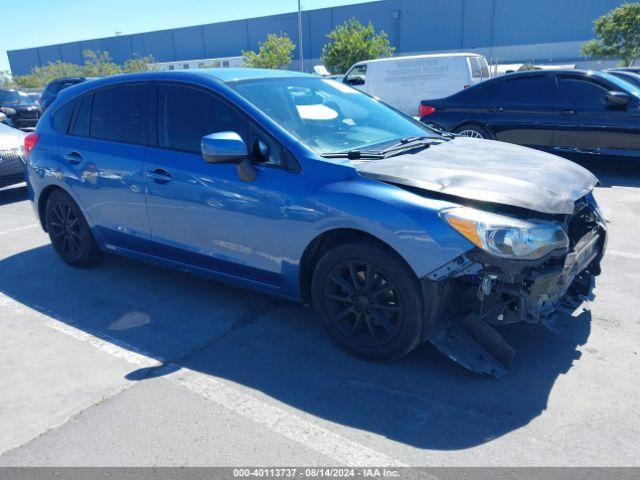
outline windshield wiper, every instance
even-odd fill
[[[325,158],[346,158],[350,160],[369,159],[381,159],[385,156],[380,152],[365,152],[358,150],[348,150],[350,151],[323,153],[321,156]]]
[[[435,141],[440,140],[436,137],[420,136],[415,136],[413,137],[406,137],[402,139],[398,142],[388,147],[379,153],[383,155],[400,150],[410,149],[422,146],[428,147],[432,145]]]

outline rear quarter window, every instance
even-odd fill
[[[60,133],[66,133],[68,130],[69,124],[71,120],[76,102],[75,99],[66,103],[56,110],[52,118],[52,123],[54,130]]]

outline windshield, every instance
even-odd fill
[[[14,91],[4,91],[0,93],[0,103],[9,104],[19,104],[23,101],[21,96],[18,92]]]
[[[427,137],[440,138],[435,132],[406,116],[386,106],[374,98],[333,80],[318,78],[297,77],[293,78],[265,79],[230,82],[229,85],[295,137],[317,153],[324,154],[340,152],[376,150],[397,142],[401,139],[411,137]]]
[[[601,72],[600,75],[605,78],[612,83],[613,83],[624,92],[631,94],[640,99],[640,90],[634,85],[622,79],[610,74]]]
[[[20,102],[26,104],[37,104],[37,102],[35,98],[26,94],[22,93],[19,94],[20,98]]]

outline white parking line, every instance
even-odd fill
[[[607,250],[605,254],[605,257],[609,255],[624,258],[638,260],[640,260],[640,254],[638,254],[627,252],[612,250]]]
[[[23,227],[18,227],[0,232],[0,236],[19,231],[35,228],[41,226],[38,224],[30,224],[32,225],[21,226]]]
[[[100,332],[89,332],[76,327],[69,320],[62,321],[51,318],[48,310],[35,306],[26,306],[5,295],[0,294],[0,306],[10,307],[17,313],[22,313],[29,307],[41,313],[47,320],[46,325],[77,340],[88,343],[97,349],[108,354],[144,368],[164,366],[168,373],[164,377],[171,380],[243,417],[251,420],[297,443],[310,450],[315,451],[342,464],[350,466],[402,467],[407,465],[396,459],[360,444],[318,425],[307,415],[296,415],[268,402],[259,399],[234,386],[232,382],[184,368],[176,364],[165,364],[163,360]]]

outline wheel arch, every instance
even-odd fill
[[[413,272],[414,270],[402,255],[398,251],[376,236],[362,230],[350,228],[335,228],[317,235],[306,247],[301,258],[299,270],[299,283],[300,295],[303,303],[307,304],[311,303],[311,281],[315,267],[324,254],[333,248],[339,245],[361,241],[370,242],[381,247],[390,254],[406,265],[409,270]]]
[[[458,124],[450,130],[453,132],[467,126],[471,126],[480,128],[487,132],[490,135],[491,139],[496,139],[495,134],[491,128],[487,125],[477,120],[468,120],[470,121],[465,121]]]
[[[52,184],[45,187],[40,193],[38,197],[37,209],[38,213],[38,217],[41,225],[44,231],[47,232],[47,228],[46,224],[45,213],[47,202],[53,192],[58,191],[58,190],[68,194],[66,190],[58,185]]]

